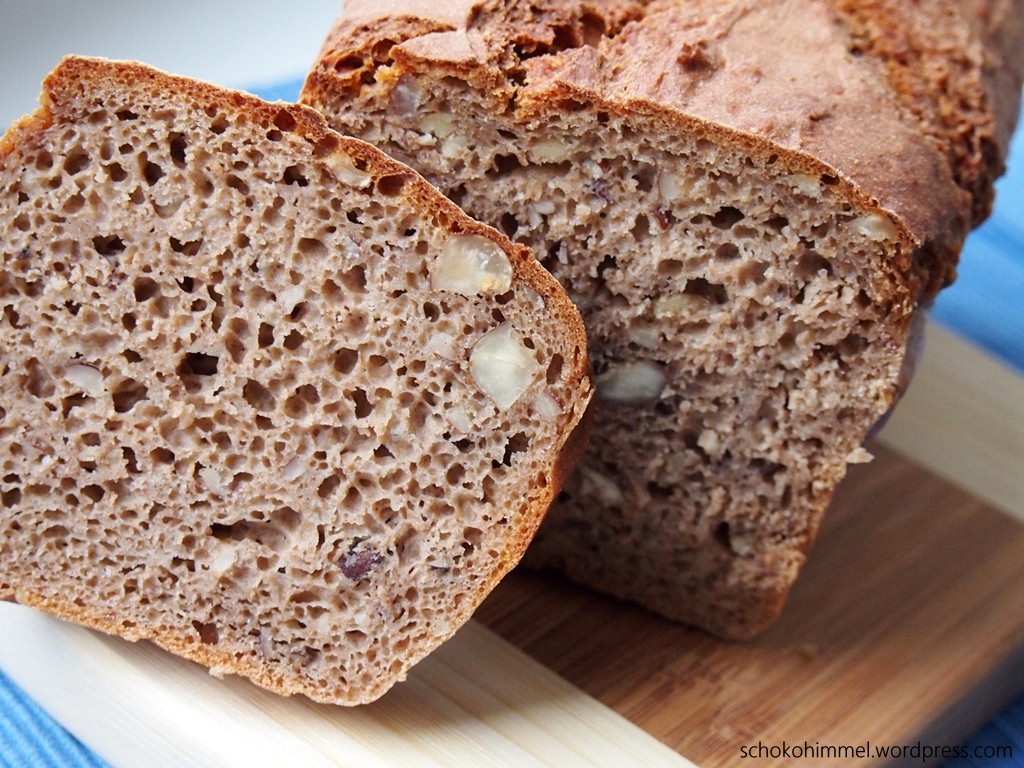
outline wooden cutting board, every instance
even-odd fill
[[[740,747],[754,744],[864,745],[957,744],[1022,685],[1024,666],[1024,527],[883,448],[872,465],[856,468],[842,488],[781,620],[763,636],[747,645],[723,642],[547,576],[517,572],[503,583],[478,614],[479,619],[545,665],[699,765],[708,768],[741,764]],[[836,765],[874,765],[880,761],[842,759]],[[758,765],[794,763],[765,760]]]
[[[886,447],[877,446],[875,462],[855,468],[841,489],[781,620],[760,639],[743,645],[715,640],[547,575],[514,572],[485,603],[474,622],[412,672],[410,680],[370,707],[348,710],[275,697],[239,680],[216,681],[198,667],[151,648],[106,638],[14,606],[0,605],[0,666],[80,738],[116,765],[560,765],[766,765],[879,765],[879,758],[743,760],[741,747],[809,744],[813,747],[955,745],[1024,687],[1024,524],[1010,515],[1024,513],[1024,386],[1020,378],[945,334],[937,333],[910,396],[884,434],[885,442],[928,463],[928,470]],[[935,473],[955,478],[961,490]]]

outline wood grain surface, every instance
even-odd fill
[[[475,768],[609,766],[660,768],[695,768],[684,758],[475,622],[468,623],[450,641],[415,668],[409,678],[376,703],[354,708],[317,704],[301,696],[282,698],[235,676],[217,680],[203,668],[145,642],[131,643],[67,623],[28,608],[0,601],[0,667],[54,717],[114,768],[292,768],[446,768],[468,766]]]
[[[739,765],[877,765],[876,759],[742,760],[740,747],[761,744],[858,745],[956,745],[1024,685],[1024,527],[885,448],[875,448],[876,461],[855,468],[842,486],[781,620],[761,638],[745,645],[719,641],[544,574],[516,572],[486,601],[477,618],[544,664],[704,768]]]
[[[939,326],[928,325],[925,351],[912,384],[880,436],[880,442],[1024,523],[1024,379],[1017,371]]]

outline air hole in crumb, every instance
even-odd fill
[[[125,108],[115,112],[117,119],[121,121],[135,121],[140,116],[129,109]]]
[[[159,286],[153,279],[146,277],[139,277],[134,282],[133,288],[135,300],[140,303],[147,301],[161,294]]]
[[[305,336],[295,329],[288,334],[283,343],[283,346],[290,351],[297,350],[305,341]]]
[[[726,230],[731,228],[746,216],[739,210],[731,206],[727,206],[720,209],[710,220],[711,224],[717,228],[722,230]]]
[[[657,275],[664,277],[673,277],[679,275],[684,269],[684,263],[676,259],[666,258],[658,262],[657,271]]]
[[[339,302],[342,298],[342,292],[339,285],[329,278],[324,280],[320,290],[321,296],[332,302]]]
[[[297,247],[298,252],[306,256],[314,258],[323,258],[327,256],[328,250],[325,244],[320,239],[302,237],[298,240]]]
[[[169,449],[162,447],[156,447],[150,453],[150,459],[156,464],[173,464],[175,461],[175,454]]]
[[[63,166],[64,171],[73,177],[87,168],[91,161],[90,156],[82,150],[72,150],[65,159]]]
[[[721,521],[715,528],[713,532],[713,538],[717,543],[726,549],[731,551],[731,532],[729,523],[726,521]]]
[[[345,287],[352,293],[361,294],[366,292],[367,281],[365,269],[362,265],[357,265],[339,275],[340,278]]]
[[[653,481],[651,481],[646,484],[646,490],[652,499],[669,500],[672,495],[672,487]]]
[[[747,261],[740,267],[737,275],[739,280],[760,285],[765,282],[765,276],[769,265],[761,261]]]
[[[381,177],[377,182],[377,189],[380,194],[386,197],[395,197],[399,195],[410,177],[404,174],[391,174]]]
[[[102,256],[107,257],[115,256],[125,250],[125,245],[119,236],[113,235],[97,236],[92,239],[93,248]]]
[[[373,410],[373,406],[369,401],[366,393],[362,388],[357,388],[351,393],[351,398],[355,406],[355,414],[356,418],[364,418],[370,415]]]
[[[722,261],[731,261],[739,258],[740,254],[739,248],[733,243],[723,243],[716,248],[715,253],[715,258]]]
[[[837,344],[837,349],[840,355],[844,358],[855,357],[864,351],[868,345],[868,340],[864,337],[855,333],[851,333]]]
[[[462,483],[466,473],[465,467],[461,464],[454,464],[450,466],[445,475],[447,483],[451,486],[456,486]]]
[[[213,623],[203,623],[193,619],[192,624],[199,636],[201,643],[213,645],[219,643],[219,634],[217,626]]]
[[[284,506],[274,510],[270,516],[270,522],[278,528],[288,532],[293,532],[300,526],[302,519],[301,515],[294,509],[288,506]]]
[[[81,492],[94,503],[101,501],[105,494],[105,491],[102,486],[95,484],[92,484],[82,487]]]
[[[175,165],[180,168],[184,167],[186,160],[186,152],[187,142],[183,134],[179,132],[170,132],[169,137],[169,143],[170,155]]]
[[[361,69],[364,65],[363,59],[357,55],[349,55],[337,60],[334,64],[334,68],[336,72],[352,72]]]
[[[139,474],[142,470],[139,468],[136,455],[133,449],[124,445],[121,449],[126,469],[131,474]]]
[[[501,463],[506,466],[511,466],[516,453],[521,453],[528,450],[530,443],[529,437],[523,432],[519,432],[511,437],[506,444],[502,461]]]
[[[287,109],[280,109],[273,118],[273,124],[282,131],[287,132],[293,132],[297,127],[297,122],[292,112]]]
[[[232,173],[228,173],[225,178],[225,183],[227,187],[238,192],[243,196],[249,195],[250,190],[249,186],[243,179]]]
[[[508,237],[513,238],[519,229],[519,224],[514,214],[507,212],[500,218],[500,224],[502,229]]]
[[[287,167],[283,174],[282,181],[288,185],[296,185],[300,187],[308,186],[308,180],[301,166],[295,165]]]
[[[189,392],[198,392],[203,386],[201,378],[216,375],[219,362],[219,357],[202,353],[187,353],[175,371]]]
[[[564,362],[564,358],[559,354],[552,355],[552,357],[547,369],[546,376],[546,381],[549,385],[553,385],[559,381],[563,370]]]
[[[235,334],[229,334],[225,339],[225,347],[231,359],[237,365],[244,363],[246,349],[244,344]]]
[[[261,323],[259,329],[257,338],[259,348],[264,349],[274,345],[274,327],[266,323]]]
[[[276,399],[272,393],[264,386],[255,380],[248,379],[243,387],[243,397],[249,405],[257,411],[263,412],[272,411],[276,405]]]
[[[172,251],[190,257],[197,255],[203,243],[203,238],[192,241],[181,241],[174,237],[169,237],[169,243]]]
[[[333,358],[333,366],[336,371],[342,374],[348,374],[353,371],[358,361],[359,356],[357,351],[351,349],[343,348],[336,351]]]
[[[320,483],[317,493],[320,498],[325,499],[329,498],[339,486],[341,482],[341,476],[337,474],[332,474]]]
[[[658,177],[658,169],[654,166],[645,163],[632,175],[637,182],[637,189],[641,192],[650,192],[654,187],[655,182]]]
[[[87,402],[89,398],[85,395],[80,393],[63,398],[61,399],[61,409],[62,417],[66,419],[74,408],[81,406]]]
[[[293,418],[300,418],[306,414],[310,406],[314,405],[319,402],[320,397],[316,387],[311,384],[299,386],[289,398],[285,401],[284,408],[286,414]]]
[[[506,175],[524,167],[517,156],[513,154],[508,154],[504,155],[497,155],[494,159],[493,168],[487,171],[487,175],[492,176],[501,176]]]
[[[693,278],[688,280],[683,292],[686,294],[700,296],[715,304],[721,305],[727,303],[728,299],[728,294],[724,285],[709,282],[704,278]]]
[[[143,175],[148,185],[152,187],[165,175],[162,168],[157,164],[150,161],[146,161],[143,167]]]
[[[794,269],[794,273],[797,278],[804,281],[808,281],[814,278],[822,271],[828,276],[833,275],[833,268],[831,264],[827,259],[811,249],[808,249],[803,251],[798,258]]]
[[[120,413],[128,412],[139,402],[147,398],[148,390],[142,383],[130,378],[124,378],[111,388],[111,394],[115,412]]]

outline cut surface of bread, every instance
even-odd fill
[[[467,211],[533,248],[585,314],[598,391],[591,445],[527,555],[527,562],[560,569],[574,579],[722,635],[749,638],[777,616],[847,463],[868,459],[860,444],[905,387],[921,310],[952,277],[963,237],[987,213],[1019,99],[1022,3],[826,1],[822,0],[478,3],[363,2],[349,1],[308,78],[301,99],[326,115],[331,125],[372,142],[415,167]]]
[[[12,127],[0,149],[0,596],[130,639],[148,639],[221,673],[237,673],[277,692],[348,705],[374,700],[462,624],[498,580],[519,560],[578,450],[573,433],[591,396],[585,337],[578,311],[525,247],[470,219],[415,173],[360,141],[340,136],[309,108],[276,104],[124,62],[68,57],[45,81],[41,110]]]

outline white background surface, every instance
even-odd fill
[[[41,81],[66,53],[136,59],[176,74],[198,77],[231,87],[252,87],[300,77],[308,70],[342,5],[342,0],[183,0],[149,2],[143,0],[0,0],[0,133],[19,116],[36,110]]]

